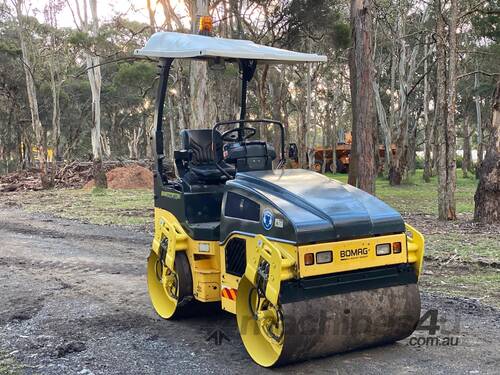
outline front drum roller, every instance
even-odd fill
[[[271,367],[371,346],[386,344],[400,340],[412,334],[419,320],[420,310],[420,298],[417,285],[413,284],[359,291],[316,298],[273,306],[261,295],[247,278],[243,277],[240,282],[236,302],[237,323],[245,348],[254,361],[263,367]]]
[[[160,260],[157,254],[152,251],[148,259],[148,290],[152,304],[159,316],[166,319],[170,319],[184,316],[187,312],[188,306],[193,299],[192,292],[192,277],[188,259],[184,252],[176,252],[174,266],[174,270],[169,270]]]

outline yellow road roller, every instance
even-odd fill
[[[410,335],[416,327],[420,312],[420,300],[417,282],[422,269],[424,239],[419,232],[404,222],[400,214],[372,195],[309,170],[285,168],[285,129],[279,121],[246,117],[247,87],[258,65],[325,62],[326,56],[301,53],[259,45],[252,42],[170,32],[160,32],[153,35],[143,48],[136,51],[136,55],[159,59],[159,78],[155,109],[155,143],[156,151],[154,180],[155,232],[147,267],[148,288],[152,304],[159,315],[166,319],[178,318],[198,312],[200,303],[220,303],[221,308],[235,315],[242,341],[251,358],[261,366],[270,367],[355,349],[394,342]],[[181,148],[174,152],[174,161],[165,160],[162,123],[169,110],[165,106],[169,73],[173,59],[194,59],[219,68],[236,63],[241,77],[241,111],[239,119],[208,124],[206,129],[187,129],[180,132]],[[272,142],[263,140],[260,134],[273,134]],[[175,175],[171,174],[166,165],[175,165]]]

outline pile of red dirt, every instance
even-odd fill
[[[106,173],[108,188],[113,189],[139,189],[144,188],[153,189],[153,173],[148,169],[139,165],[130,165],[128,166],[114,168]],[[89,189],[95,186],[94,180],[91,180],[84,185],[83,189]]]

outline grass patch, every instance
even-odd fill
[[[65,218],[82,220],[97,224],[142,225],[151,223],[153,208],[153,192],[148,189],[126,190],[118,190],[95,188],[91,190],[73,190],[67,189],[33,192],[16,193],[16,201],[29,211],[39,213],[52,213]],[[437,215],[437,177],[432,177],[430,183],[425,183],[422,178],[423,170],[418,170],[406,183],[396,187],[390,186],[388,180],[384,178],[378,178],[376,182],[376,195],[381,199],[402,213]],[[464,179],[460,172],[457,176],[457,212],[468,215],[472,214],[474,206],[473,197],[477,182],[472,178]],[[330,177],[347,183],[347,174],[326,174]]]
[[[17,361],[14,357],[4,352],[0,351],[0,375],[15,375],[20,374],[23,372],[24,366]]]
[[[443,234],[430,234],[426,235],[427,249],[426,253],[431,256],[446,259],[451,257],[456,254],[463,260],[472,261],[476,260],[480,258],[486,260],[500,262],[499,239],[482,235],[463,233],[459,234],[453,233],[445,233]]]
[[[27,192],[22,194],[21,202],[26,211],[37,213],[50,213],[64,218],[81,220],[95,224],[138,225],[151,224],[153,215],[153,191],[143,189],[123,190],[101,189],[95,188],[90,191],[86,190],[55,190],[40,192]]]
[[[434,291],[453,296],[458,296],[470,298],[475,298],[487,304],[500,308],[500,273],[498,270],[486,271],[479,268],[474,270],[468,270],[460,274],[445,272],[440,273],[434,272],[433,276],[424,275],[420,282],[425,289]]]
[[[410,176],[409,180],[399,186],[390,186],[389,181],[385,178],[379,177],[376,181],[376,196],[378,197],[402,213],[417,213],[433,215],[437,215],[437,177],[432,177],[429,183],[423,182],[423,170],[417,170],[414,176]],[[473,198],[477,185],[477,181],[473,178],[463,178],[460,170],[457,174],[457,180],[456,201],[457,213],[466,214],[472,214],[474,209],[474,202]],[[347,174],[334,174],[328,174],[328,176],[335,179],[347,183]]]

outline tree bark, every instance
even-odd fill
[[[445,25],[442,14],[441,1],[435,1],[437,17],[436,24],[436,37],[437,41],[436,50],[436,105],[437,121],[436,125],[438,132],[438,157],[437,161],[438,189],[438,215],[440,219],[445,220],[448,218],[447,196],[447,189],[446,185],[447,181],[447,114],[446,89],[446,77],[445,72],[446,58],[445,54],[446,42]]]
[[[375,117],[373,99],[373,78],[372,33],[371,4],[369,0],[351,0],[351,27],[353,43],[352,51],[353,55],[351,62],[352,66],[351,71],[355,74],[350,77],[351,85],[355,87],[355,95],[352,99],[353,119],[353,143],[355,147],[354,151],[357,159],[355,174],[351,174],[351,167],[350,165],[349,184],[355,176],[357,187],[370,193],[374,194],[376,173],[375,167],[373,138],[375,126]]]
[[[416,171],[416,147],[417,133],[418,119],[417,115],[414,119],[409,131],[408,149],[407,156],[407,174],[409,173],[412,175],[414,175]]]
[[[161,3],[163,10],[165,18],[166,29],[171,30],[175,25],[175,29],[179,31],[183,30],[183,26],[181,21],[180,19],[174,11],[174,10],[171,4],[170,0],[160,0],[157,2]],[[208,12],[205,14],[203,15],[208,15]],[[208,3],[208,0],[205,1]]]
[[[428,114],[429,102],[428,96],[429,90],[428,77],[427,73],[428,69],[428,57],[427,59],[429,38],[427,35],[425,39],[424,50],[424,68],[423,68],[425,76],[424,76],[423,99],[423,108],[424,130],[424,166],[423,179],[426,183],[430,183],[430,178],[432,174],[431,145],[432,133],[433,128],[431,123],[430,123]]]
[[[474,198],[475,203],[474,216],[474,220],[486,223],[500,223],[500,78],[496,84],[496,88],[493,99],[493,103],[490,141],[488,149],[485,157],[479,168],[479,183]]]
[[[299,168],[305,168],[307,165],[307,136],[307,125],[308,127],[307,120],[306,111],[300,110],[298,116],[299,121],[298,128],[298,139],[297,139]]]
[[[146,0],[146,7],[148,12],[150,28],[151,30],[150,29],[151,34],[155,33],[156,31],[155,11],[155,10],[153,7],[151,0]]]
[[[102,167],[102,163],[103,149],[101,143],[101,79],[100,60],[99,56],[94,56],[91,52],[87,51],[85,56],[87,71],[92,97],[91,136],[92,152],[94,164],[93,167],[93,174],[96,188],[107,188],[107,181],[104,169]],[[87,0],[90,8],[91,20],[89,23],[87,8],[87,1],[83,1],[83,19],[81,16],[79,1],[75,1],[77,13],[80,24],[80,28],[85,32],[89,33],[95,38],[98,34],[98,29],[97,0]]]
[[[455,123],[456,101],[456,85],[457,75],[456,71],[457,55],[457,29],[458,13],[456,0],[451,1],[448,39],[449,53],[448,78],[445,72],[446,66],[445,45],[446,41],[445,24],[442,14],[441,1],[437,0],[436,5],[437,22],[436,27],[436,59],[437,71],[436,82],[437,86],[436,103],[439,150],[437,167],[438,171],[438,215],[440,220],[456,220],[455,200],[456,180],[456,134]]]
[[[309,142],[307,128],[313,127],[313,133],[315,138],[316,134],[316,124],[312,124],[311,117],[312,98],[311,77],[311,63],[309,63],[307,68],[306,87],[306,116],[304,136],[304,145],[306,149],[302,150],[304,156],[307,152],[308,158],[308,168],[313,171],[314,155],[315,155],[314,150],[315,144],[314,146],[315,139],[313,139],[309,145]]]
[[[468,179],[468,172],[471,171],[471,148],[470,135],[471,135],[469,123],[470,119],[468,115],[463,119],[463,148],[462,169],[463,177]]]
[[[457,0],[451,0],[449,32],[449,45],[450,51],[449,62],[448,87],[449,91],[448,96],[447,142],[447,171],[446,196],[447,220],[456,220],[456,204],[455,200],[456,182],[456,109],[457,87],[458,38],[457,34],[458,20],[458,7]]]
[[[477,154],[478,160],[477,165],[479,166],[483,159],[483,139],[482,122],[481,105],[480,100],[480,96],[477,91],[479,88],[479,73],[476,73],[474,82],[475,102],[476,116],[477,138]]]
[[[440,161],[438,164],[439,168],[438,183],[439,187],[438,200],[438,211],[440,220],[456,220],[455,192],[456,188],[456,136],[455,119],[456,105],[457,57],[457,25],[458,17],[457,0],[451,0],[448,40],[449,46],[449,59],[447,83],[447,103],[443,106],[443,110],[446,109],[446,120],[440,128],[442,129],[441,136]],[[441,30],[438,30],[438,37],[442,40],[441,35],[444,36],[444,21],[442,21],[441,13],[438,13],[438,20]]]
[[[374,78],[373,85],[374,95],[375,99],[375,103],[380,126],[382,132],[385,150],[384,165],[385,171],[388,171],[392,162],[392,152],[391,147],[392,131],[389,123],[388,123],[385,109],[383,106],[382,101],[380,95],[380,89],[377,81]]]
[[[357,155],[356,144],[354,141],[354,134],[358,131],[356,130],[358,119],[358,113],[357,88],[356,79],[357,71],[356,73],[355,52],[353,47],[349,52],[349,68],[350,82],[351,104],[352,121],[351,132],[352,136],[351,149],[349,160],[348,180],[348,184],[355,186],[357,185],[358,178],[357,173],[357,162],[358,158]],[[354,21],[352,11],[353,4],[351,4],[351,31],[354,35]]]
[[[38,102],[36,88],[34,81],[31,56],[29,55],[26,37],[25,33],[24,16],[22,12],[23,0],[17,0],[15,4],[17,15],[18,27],[17,29],[20,41],[24,72],[25,72],[26,85],[28,100],[31,116],[32,124],[35,135],[35,140],[38,151],[38,155],[40,166],[40,176],[43,189],[49,187],[50,183],[47,174],[47,170],[46,161],[47,157],[46,142],[46,137],[44,137],[44,130],[40,119]]]
[[[62,82],[60,78],[60,66],[58,58],[57,44],[55,35],[55,31],[57,28],[57,8],[54,3],[50,2],[46,8],[46,20],[54,30],[50,36],[50,45],[55,51],[48,56],[48,60],[52,98],[52,144],[54,161],[60,158],[60,147],[61,125],[60,95]],[[54,177],[56,164],[54,163],[52,169],[51,182]]]
[[[211,126],[210,120],[208,117],[209,112],[208,89],[208,76],[207,63],[199,61],[191,61],[190,68],[190,105],[191,113],[190,124],[192,129],[196,129],[205,128]],[[197,35],[199,26],[199,20],[201,16],[209,15],[208,4],[208,0],[192,0],[191,7],[192,33]]]

